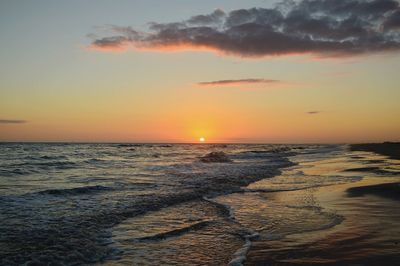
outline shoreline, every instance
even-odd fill
[[[400,147],[400,143],[385,143],[381,144],[356,144],[350,146],[350,151],[364,151],[373,152],[377,154],[360,157],[349,154],[346,168],[338,168],[339,172],[350,176],[353,172],[363,177],[361,180],[342,184],[336,184],[295,191],[268,192],[262,193],[270,200],[269,204],[273,204],[273,199],[304,198],[307,193],[311,195],[312,205],[326,211],[344,218],[342,222],[332,227],[321,230],[289,234],[280,239],[260,239],[253,242],[244,265],[374,265],[400,265],[400,255],[397,251],[400,247],[400,231],[397,226],[400,221],[400,214],[398,210],[400,198],[400,188],[399,175],[384,171],[370,171],[371,166],[375,170],[381,170],[387,163],[392,164],[391,160],[396,158],[396,147]],[[308,223],[310,218],[305,218],[302,223]],[[390,157],[381,160],[381,155]],[[314,174],[323,174],[323,172],[315,171]],[[334,170],[328,166],[327,170]]]
[[[342,222],[330,228],[288,235],[281,239],[254,241],[248,253],[244,265],[354,265],[395,265],[400,263],[400,254],[393,251],[400,248],[399,231],[396,226],[400,218],[396,211],[398,207],[400,197],[384,196],[384,192],[387,187],[400,186],[397,182],[386,183],[390,180],[382,180],[378,178],[372,180],[363,180],[353,183],[319,187],[314,194],[321,207],[325,210],[332,211],[344,217]],[[278,192],[280,196],[289,197],[292,192]],[[355,190],[359,194],[355,196],[351,195]]]

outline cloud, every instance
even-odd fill
[[[218,9],[210,14],[194,16],[184,21],[169,23],[151,23],[147,31],[143,32],[130,27],[110,26],[108,36],[94,36],[90,48],[101,50],[123,51],[130,48],[160,51],[181,50],[203,50],[241,57],[257,58],[261,57],[294,54],[310,54],[327,57],[338,56],[351,56],[363,54],[400,51],[400,11],[399,2],[395,0],[303,0],[299,1],[285,0],[272,8],[255,8],[234,10],[228,13]]]
[[[198,82],[197,85],[202,86],[208,86],[212,87],[219,86],[233,86],[242,85],[261,84],[274,84],[282,82],[278,80],[266,79],[232,79],[230,80],[222,80],[203,82]]]
[[[320,111],[308,111],[307,114],[312,115],[320,114],[322,112]]]
[[[223,20],[226,16],[225,12],[220,9],[216,9],[214,12],[208,15],[199,15],[191,17],[187,22],[188,24],[197,25],[202,25],[200,26],[209,25],[217,25],[223,22]]]
[[[398,10],[389,16],[386,20],[384,24],[384,26],[387,30],[388,29],[400,30],[400,11],[398,8]]]
[[[21,124],[26,123],[28,122],[24,120],[20,120],[4,119],[0,119],[0,124]]]

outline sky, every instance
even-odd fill
[[[130,1],[80,0],[58,1],[0,0],[0,141],[139,142],[197,142],[201,136],[208,142],[271,143],[330,143],[400,141],[400,3],[395,0],[311,0],[307,1],[227,0],[213,1],[163,0]]]

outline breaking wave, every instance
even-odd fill
[[[6,192],[0,198],[0,229],[2,233],[0,237],[1,255],[0,264],[8,265],[30,263],[40,264],[61,262],[71,264],[97,263],[108,259],[120,251],[110,245],[113,228],[127,219],[193,200],[214,202],[213,197],[239,191],[243,191],[243,187],[253,182],[280,174],[282,168],[294,165],[287,157],[294,155],[290,146],[262,145],[185,145],[117,144],[9,144],[0,147],[7,150],[7,156],[0,152],[0,177],[3,182],[2,191]],[[213,226],[213,220],[202,220],[181,228],[177,228],[138,239],[138,241],[159,241],[167,238],[181,236],[189,232],[199,231]],[[249,247],[249,242],[255,237],[254,232],[243,228],[239,234],[245,243],[244,249],[237,253],[237,257],[243,258]],[[217,203],[216,208],[224,215],[228,216],[238,226],[232,210]],[[223,163],[204,163],[198,158],[211,158],[212,162],[224,160]],[[32,155],[33,151],[40,160],[21,156],[21,154]],[[310,152],[306,149],[299,149],[295,150]]]
[[[38,194],[44,194],[58,196],[75,195],[82,194],[95,193],[101,191],[108,191],[113,189],[111,188],[98,185],[94,186],[91,186],[81,187],[66,189],[51,189],[38,192]]]

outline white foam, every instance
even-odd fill
[[[224,204],[221,203],[211,198],[204,196],[203,199],[214,204],[222,206],[226,209],[228,210],[229,214],[229,219],[234,220],[235,220],[234,213],[234,211],[232,207],[228,205]]]
[[[249,229],[246,230],[250,233],[244,236],[245,241],[244,245],[233,254],[234,258],[227,264],[230,266],[242,266],[244,262],[247,258],[246,256],[252,244],[251,240],[259,237],[259,234]],[[202,198],[205,200],[211,202],[218,205],[222,206],[228,210],[229,212],[229,218],[233,221],[237,222],[234,215],[234,210],[231,206],[224,204],[221,203],[211,198],[205,197]]]
[[[227,264],[230,266],[242,266],[247,257],[246,256],[252,244],[251,239],[255,239],[255,238],[259,237],[259,234],[255,232],[252,232],[252,233],[245,236],[245,244],[239,249],[234,253],[234,258]]]

